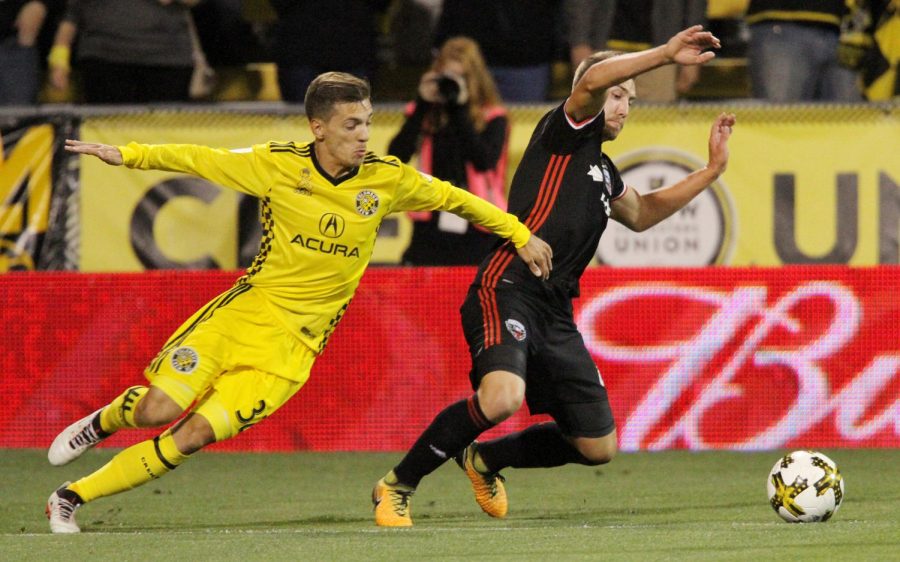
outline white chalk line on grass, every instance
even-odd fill
[[[288,535],[292,534],[303,535],[327,535],[395,533],[462,533],[527,531],[560,529],[565,530],[579,529],[592,530],[630,530],[671,529],[673,524],[623,524],[601,525],[582,524],[566,526],[557,525],[511,526],[497,527],[493,526],[477,527],[470,526],[460,527],[444,527],[423,524],[410,528],[393,529],[389,528],[341,529],[310,528],[272,529],[180,529],[161,528],[152,530],[106,531],[86,531],[80,535],[99,536],[135,536],[163,534],[170,535]],[[769,522],[748,522],[730,522],[731,528],[768,528],[789,526],[779,521]],[[847,520],[840,523],[849,525],[890,526],[893,522],[860,520]],[[0,533],[1,538],[30,537],[50,537],[52,533]]]
[[[136,536],[162,534],[171,535],[272,535],[298,534],[303,535],[326,534],[338,535],[359,533],[364,534],[393,533],[430,533],[507,532],[561,529],[637,530],[659,528],[670,528],[672,525],[652,525],[648,524],[632,525],[625,524],[607,525],[598,525],[580,524],[568,526],[553,525],[549,526],[459,527],[437,527],[426,525],[421,525],[411,528],[398,529],[382,528],[371,528],[350,530],[346,529],[299,528],[287,529],[198,529],[192,530],[163,528],[151,530],[107,531],[88,531],[79,534],[94,536]],[[0,533],[0,537],[6,538],[23,537],[43,537],[52,536],[52,533]]]

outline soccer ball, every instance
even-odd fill
[[[839,508],[843,499],[844,483],[837,466],[830,458],[820,452],[803,450],[790,453],[777,461],[770,472],[767,484],[768,497],[772,507],[785,521],[802,523],[823,522],[828,520]]]

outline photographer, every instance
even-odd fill
[[[508,120],[494,82],[487,69],[477,44],[467,37],[451,38],[443,45],[432,66],[420,79],[417,99],[408,105],[404,124],[390,144],[388,152],[406,162],[418,153],[418,168],[423,172],[443,178],[502,208],[506,209],[505,178],[507,160]],[[406,265],[476,265],[487,253],[498,239],[450,213],[439,212],[409,213],[414,222],[412,240],[401,261]]]

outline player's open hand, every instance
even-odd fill
[[[664,47],[665,56],[671,61],[683,65],[696,65],[705,63],[714,58],[715,54],[707,49],[721,47],[720,40],[711,33],[703,30],[702,25],[695,25],[680,32],[671,38]]]
[[[66,139],[65,144],[65,150],[70,152],[95,156],[104,162],[111,165],[118,166],[123,164],[123,157],[119,149],[115,146],[97,143],[89,143],[70,139]]]
[[[716,119],[711,127],[709,139],[709,160],[707,166],[711,170],[715,171],[717,175],[723,174],[728,164],[729,154],[728,141],[732,133],[736,120],[735,115],[730,113],[722,113]]]
[[[526,263],[533,274],[545,280],[548,279],[552,270],[552,250],[550,246],[537,236],[532,234],[527,243],[523,246],[517,249],[520,258]]]

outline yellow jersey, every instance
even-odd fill
[[[381,221],[391,212],[440,210],[452,212],[511,241],[517,248],[526,244],[532,234],[516,217],[449,183],[420,172],[390,156],[380,157],[368,152],[361,165],[337,180],[322,170],[316,159],[313,143],[271,142],[232,151],[196,145],[143,145],[134,142],[120,148],[126,167],[138,169],[155,169],[190,174],[259,198],[263,233],[258,254],[237,285],[249,284],[260,291],[276,316],[291,333],[319,354],[347,307],[370,260]]]

